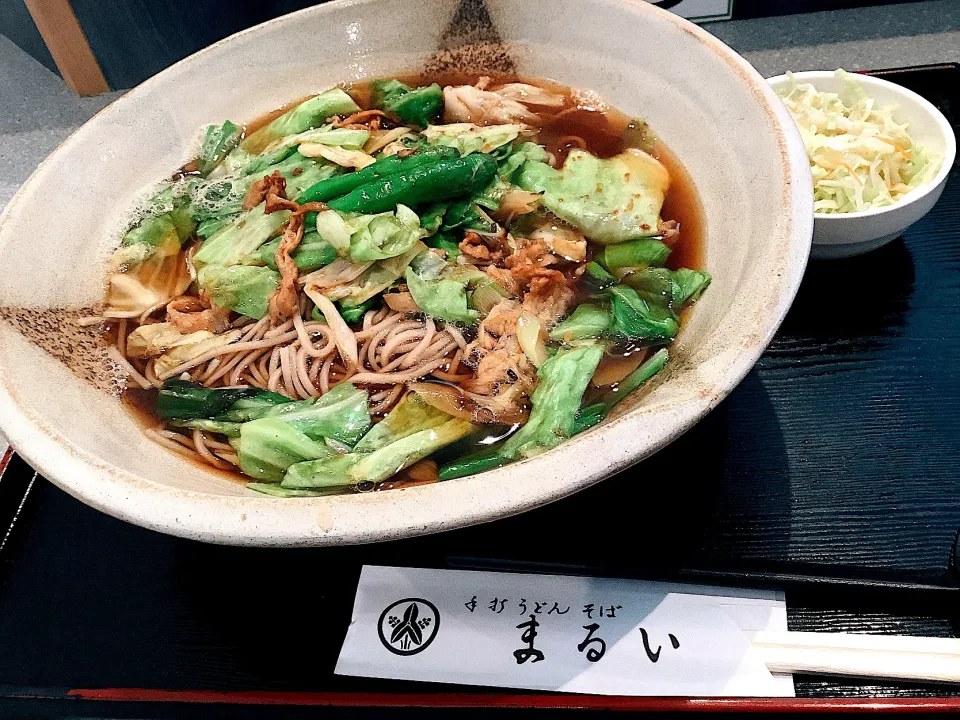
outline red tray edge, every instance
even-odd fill
[[[643,710],[722,712],[808,712],[812,711],[877,712],[945,712],[960,711],[960,698],[754,698],[748,697],[714,698],[602,696],[587,695],[446,693],[434,694],[392,693],[336,693],[253,691],[232,692],[209,690],[180,691],[143,688],[103,688],[99,689],[74,689],[66,691],[65,696],[70,699],[97,701],[291,706],[472,708],[565,709],[638,711]],[[15,696],[34,699],[50,696],[43,692],[35,694],[28,691]]]

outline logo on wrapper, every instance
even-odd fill
[[[407,598],[396,602],[386,608],[380,616],[378,626],[379,639],[386,649],[397,655],[408,656],[421,652],[429,646],[435,638],[439,627],[439,611],[434,604],[421,598]]]

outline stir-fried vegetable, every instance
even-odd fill
[[[436,451],[464,437],[472,431],[473,426],[469,421],[450,419],[440,425],[409,434],[369,453],[355,452],[329,459],[298,463],[288,469],[281,484],[284,488],[310,488],[333,487],[363,483],[379,483]]]
[[[334,115],[348,115],[360,109],[348,94],[338,88],[334,88],[301,103],[244,139],[240,147],[250,153],[260,153],[273,142],[284,137],[303,132],[322,124]]]
[[[444,147],[418,149],[408,157],[393,155],[381,158],[361,170],[321,181],[308,188],[297,200],[301,204],[320,201],[324,202],[340,197],[369,182],[391,175],[407,172],[417,167],[441,159],[448,159],[458,157],[455,149]]]
[[[240,427],[239,438],[232,443],[237,452],[241,470],[250,477],[266,482],[280,483],[287,468],[296,463],[330,457],[336,454],[324,441],[314,440],[291,424],[277,418],[266,417],[243,423]]]
[[[612,244],[657,234],[660,211],[669,186],[669,174],[660,162],[641,150],[629,149],[615,157],[603,160],[581,150],[571,150],[562,169],[557,170],[542,162],[527,162],[522,166],[516,183],[525,190],[543,193],[543,204],[562,219],[585,232],[590,239],[600,244]]]
[[[278,273],[266,267],[239,265],[226,267],[222,265],[209,265],[201,269],[198,274],[198,285],[210,298],[213,303],[220,307],[229,309],[246,316],[257,319],[263,318],[268,313],[270,296],[275,292],[281,279]]]
[[[202,176],[207,176],[225,159],[226,155],[238,145],[242,136],[242,131],[240,127],[228,120],[220,126],[212,125],[207,127],[197,164],[197,168]]]
[[[337,258],[337,253],[334,247],[316,232],[306,234],[291,256],[299,270],[309,272],[330,264]],[[272,270],[277,270],[275,256],[281,240],[278,238],[261,246],[258,254],[261,260]]]
[[[554,327],[549,334],[552,341],[568,343],[580,340],[601,338],[607,336],[612,326],[612,320],[610,312],[597,304],[585,303],[578,306],[569,317]]]
[[[355,444],[371,426],[367,392],[348,382],[342,382],[322,396],[313,399],[280,404],[267,410],[262,417],[276,419],[296,428],[312,439],[328,438],[350,445]]]
[[[290,211],[283,210],[272,213],[265,213],[265,204],[262,203],[216,233],[206,241],[194,257],[194,262],[197,266],[212,265],[227,266],[241,264],[254,255],[260,246],[281,229],[290,216]]]
[[[506,458],[530,457],[555,447],[574,433],[576,416],[585,390],[603,355],[603,347],[598,344],[590,344],[568,350],[561,350],[543,364],[537,375],[539,382],[532,398],[532,411],[526,424],[503,445],[501,453]]]
[[[635,289],[642,298],[651,304],[662,305],[676,310],[697,299],[710,283],[711,277],[707,272],[681,268],[675,271],[664,268],[646,268],[636,272],[630,272],[623,276],[621,282]]]
[[[669,358],[667,349],[661,349],[653,355],[620,382],[591,404],[582,408],[578,413],[573,426],[573,434],[577,434],[601,422],[617,404],[663,369]]]
[[[443,91],[437,83],[413,89],[396,79],[387,82],[377,81],[371,83],[374,104],[378,107],[394,114],[403,121],[410,124],[425,127],[438,118],[443,109]]]
[[[495,161],[485,155],[472,155],[467,157],[440,160],[419,166],[401,176],[389,175],[361,185],[346,195],[328,203],[331,208],[342,212],[377,213],[392,210],[399,204],[413,206],[424,202],[439,201],[471,194],[485,187],[495,176],[497,167]]]
[[[269,396],[274,394],[254,388],[230,388],[216,389],[206,388],[196,383],[177,379],[170,379],[165,382],[158,394],[156,410],[160,418],[168,419],[188,420],[202,418],[213,419],[228,410],[240,400],[249,399],[265,394]]]
[[[419,309],[431,316],[438,319],[468,324],[475,322],[478,317],[477,311],[468,307],[466,283],[451,279],[424,280],[409,267],[405,277],[409,291]]]

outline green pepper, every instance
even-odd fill
[[[443,91],[438,83],[413,89],[397,80],[392,80],[388,82],[376,81],[372,84],[374,103],[380,108],[393,113],[406,123],[425,127],[438,118],[443,110]]]
[[[331,208],[341,212],[376,213],[392,210],[399,204],[413,206],[422,203],[469,195],[482,189],[492,181],[497,171],[496,161],[485,154],[479,153],[465,157],[441,160],[409,171],[384,177],[358,187],[345,196],[328,203]]]
[[[655,353],[631,373],[591,404],[580,409],[574,422],[573,435],[577,434],[586,430],[602,421],[617,404],[663,369],[669,358],[667,349],[662,349]]]
[[[381,158],[361,170],[324,179],[305,190],[297,199],[298,205],[310,202],[325,202],[346,194],[366,183],[398,173],[407,171],[440,159],[458,157],[457,151],[449,147],[433,147],[420,149],[413,154],[406,157],[395,155]]]
[[[212,418],[231,407],[236,401],[260,394],[261,390],[254,388],[228,389],[210,389],[193,382],[177,379],[168,379],[158,393],[156,409],[158,416],[163,419],[191,420],[201,418]]]
[[[328,243],[322,239],[317,232],[310,232],[305,234],[299,245],[294,250],[291,257],[299,270],[309,272],[329,264],[337,258],[336,250]],[[278,238],[260,247],[258,251],[259,258],[272,270],[277,270],[275,259],[276,252],[282,239]]]
[[[441,232],[426,238],[422,241],[429,247],[446,251],[446,260],[453,261],[460,253],[459,246],[454,237],[451,233]]]
[[[352,323],[360,321],[368,310],[374,308],[378,297],[373,297],[359,304],[353,305],[347,305],[342,302],[338,302],[340,314],[343,320],[348,323]]]
[[[455,479],[487,471],[508,463],[509,459],[499,454],[498,449],[479,452],[446,464],[439,472],[439,479],[442,481]]]

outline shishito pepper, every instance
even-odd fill
[[[412,170],[423,165],[447,158],[454,158],[459,155],[455,149],[448,147],[421,148],[408,157],[393,155],[379,159],[361,170],[325,179],[313,185],[303,192],[297,199],[298,204],[305,204],[311,202],[326,202],[346,194],[367,183],[383,177]]]
[[[478,192],[492,181],[497,171],[497,162],[486,154],[475,154],[465,157],[438,161],[415,168],[409,171],[387,176],[362,185],[346,195],[328,203],[330,208],[342,212],[371,214],[392,210],[399,204],[412,206],[425,202],[445,200]]]

